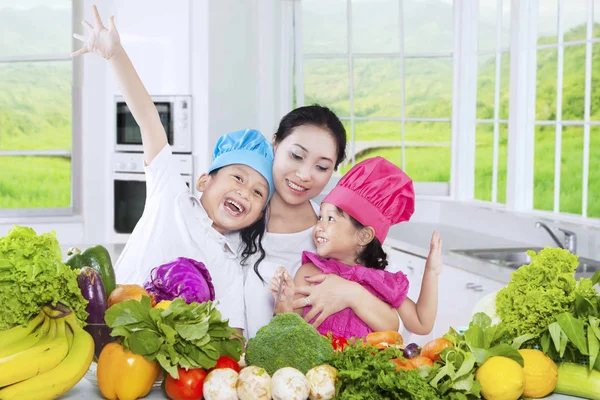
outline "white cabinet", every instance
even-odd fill
[[[427,335],[415,335],[405,330],[402,332],[405,342],[412,342],[422,345],[428,341],[445,334],[451,326],[456,329],[462,329],[467,327],[471,319],[472,310],[477,302],[484,296],[503,287],[504,284],[452,266],[445,264],[439,278],[438,291],[438,311],[435,324],[431,333]],[[388,271],[393,272],[401,271],[405,273],[410,281],[410,285],[408,297],[416,302],[419,297],[426,259],[389,246],[383,246],[388,256]]]

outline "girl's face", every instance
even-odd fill
[[[337,155],[336,143],[328,130],[312,125],[303,125],[297,127],[281,142],[274,147],[273,177],[275,189],[285,202],[292,205],[302,204],[320,194],[328,182],[333,172]]]
[[[213,228],[221,233],[239,230],[249,226],[261,217],[269,194],[268,182],[263,176],[251,167],[240,164],[233,164],[219,169],[216,174],[210,175],[203,174],[198,180],[197,185],[198,191],[202,192],[201,202],[208,216],[213,222]]]
[[[321,203],[320,214],[318,221],[313,230],[313,237],[317,252],[320,257],[336,259],[348,265],[354,265],[361,246],[360,231],[355,226],[347,214],[341,211],[334,205],[330,203]]]

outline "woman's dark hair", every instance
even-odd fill
[[[240,246],[242,259],[240,264],[246,265],[249,258],[256,253],[261,254],[254,264],[254,270],[261,280],[264,282],[264,280],[258,271],[259,264],[263,261],[266,256],[266,252],[262,246],[262,239],[266,230],[266,212],[263,212],[259,219],[249,226],[244,228],[239,231],[241,240]],[[211,171],[209,175],[215,176],[221,168]]]
[[[372,241],[367,244],[357,257],[360,264],[366,267],[381,270],[385,269],[388,266],[387,255],[383,249],[382,245],[378,239],[375,236]],[[365,227],[361,223],[338,207],[337,208],[339,213],[348,217],[356,229],[361,229]]]
[[[278,144],[291,134],[294,128],[305,125],[311,125],[328,130],[332,136],[337,146],[337,155],[334,170],[346,159],[346,132],[344,127],[339,118],[329,108],[315,104],[316,105],[305,106],[294,109],[283,117],[275,134],[275,144]]]

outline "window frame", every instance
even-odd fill
[[[452,156],[451,177],[447,189],[440,190],[436,183],[424,182],[414,182],[420,198],[429,200],[458,201],[475,207],[514,214],[524,217],[545,219],[587,226],[599,226],[600,218],[587,217],[588,186],[590,162],[590,126],[600,126],[600,120],[590,120],[591,86],[591,54],[593,44],[600,43],[600,37],[593,37],[594,9],[594,0],[587,0],[588,6],[586,40],[563,42],[564,35],[561,12],[567,4],[565,0],[558,0],[558,23],[557,43],[538,46],[538,0],[523,1],[517,0],[497,0],[497,20],[504,19],[502,3],[510,2],[510,41],[508,47],[502,44],[502,24],[496,23],[496,45],[494,50],[478,50],[478,39],[479,9],[478,0],[454,1],[454,43],[452,55],[454,63],[452,115],[450,121],[452,128]],[[559,127],[573,125],[583,126],[584,132],[582,200],[582,215],[561,212],[559,202],[554,201],[554,211],[536,210],[533,201],[535,128],[539,125],[555,125]],[[565,121],[557,117],[556,121],[536,121],[537,50],[547,48],[556,48],[586,44],[584,121]],[[475,152],[475,130],[478,123],[494,123],[494,162],[492,201],[474,199]],[[477,105],[478,55],[494,54],[496,66],[495,71],[494,116],[491,120],[477,118]],[[294,0],[295,105],[304,104],[302,26],[302,1]],[[508,124],[508,136],[506,190],[506,204],[498,203],[498,124]],[[502,58],[510,54],[508,119],[499,118],[499,90]],[[348,58],[348,78],[352,85],[351,11],[347,15],[348,48],[345,53],[333,55],[315,55],[311,58]],[[403,53],[404,43],[400,40],[400,53],[357,53],[367,57],[408,58],[412,55]],[[350,120],[352,128],[350,137],[352,153],[354,158],[354,122],[364,118],[352,116],[339,119]],[[556,185],[556,167],[560,172],[560,156],[555,158],[555,190],[560,197],[560,185]],[[400,118],[380,118],[378,119],[408,121],[403,114]],[[399,0],[399,18],[402,18],[402,0]],[[559,83],[557,73],[557,82],[562,94],[562,75]],[[351,10],[351,0],[346,0],[346,7]],[[402,112],[404,108],[405,97],[402,92]],[[557,103],[562,112],[562,98]],[[555,146],[555,153],[559,155],[560,149]],[[365,118],[372,121],[379,118]]]
[[[401,129],[400,134],[402,169],[405,169],[405,122],[438,122],[449,123],[451,128],[451,140],[450,151],[451,157],[450,166],[451,170],[449,182],[415,182],[417,192],[424,195],[448,198],[452,197],[453,161],[455,149],[454,104],[449,118],[405,117],[406,106],[405,87],[406,77],[404,61],[408,59],[442,58],[451,61],[453,68],[452,90],[451,97],[455,100],[457,89],[455,83],[457,60],[457,51],[456,34],[454,37],[453,48],[452,52],[435,52],[407,53],[404,49],[404,43],[403,0],[398,0],[399,38],[399,51],[382,53],[376,52],[355,52],[351,49],[353,45],[352,36],[353,29],[352,14],[352,0],[346,0],[346,48],[344,52],[336,53],[311,53],[307,54],[303,52],[302,29],[302,1],[294,1],[294,36],[295,106],[305,105],[304,98],[304,60],[328,59],[347,60],[349,97],[350,116],[339,116],[340,121],[350,121],[350,135],[347,150],[350,154],[349,162],[354,165],[356,161],[355,154],[356,136],[355,121],[395,121],[400,122]],[[357,117],[354,112],[354,60],[375,59],[382,60],[400,60],[400,117]],[[453,28],[456,32],[456,10],[453,20]],[[455,10],[460,2],[453,1],[453,6]]]
[[[72,114],[71,123],[71,150],[0,150],[0,157],[13,156],[40,156],[44,157],[59,156],[70,156],[71,162],[71,207],[57,208],[0,208],[0,219],[38,217],[59,217],[81,215],[82,207],[82,97],[83,61],[81,57],[73,58],[69,55],[57,54],[45,54],[38,56],[22,56],[0,57],[0,64],[15,63],[51,62],[55,61],[66,62],[70,60],[72,65],[72,70],[71,110]],[[71,0],[71,24],[74,33],[75,27],[79,25],[83,15],[83,5],[81,1]],[[71,48],[74,49],[81,44],[71,37]]]

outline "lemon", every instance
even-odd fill
[[[482,387],[481,393],[486,400],[517,400],[523,393],[525,385],[525,375],[521,366],[515,361],[509,358],[500,356],[493,356],[486,361],[476,371],[475,377],[480,383]]]
[[[557,365],[546,355],[541,350],[527,349],[518,350],[524,360],[525,386],[523,397],[538,398],[544,397],[553,391],[557,383],[558,373]]]
[[[157,305],[153,308],[163,309],[167,309],[171,303],[171,301],[169,300],[163,300],[156,304]]]

